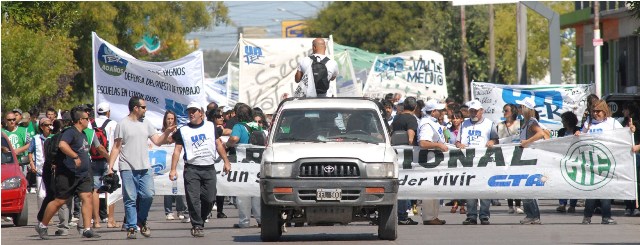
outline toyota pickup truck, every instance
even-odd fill
[[[391,145],[388,129],[382,115],[385,109],[375,100],[360,98],[290,98],[281,102],[273,118],[273,124],[265,143],[265,148],[261,162],[260,186],[261,202],[261,240],[266,241],[276,241],[280,239],[285,223],[293,223],[297,226],[304,225],[329,225],[340,224],[345,225],[351,222],[369,222],[378,226],[378,238],[384,240],[395,240],[397,236],[397,218],[398,169],[396,153]]]

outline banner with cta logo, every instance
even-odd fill
[[[400,187],[399,198],[406,199],[435,198],[452,199],[473,198],[496,199],[501,198],[526,199],[530,198],[537,199],[612,199],[631,200],[636,199],[636,179],[635,154],[631,152],[632,136],[628,127],[595,135],[584,134],[579,136],[571,136],[538,141],[524,148],[517,144],[502,144],[489,148],[475,148],[457,149],[453,147],[447,152],[420,149],[419,147],[396,147],[401,170],[399,175]]]
[[[636,177],[635,156],[631,151],[632,135],[627,127],[594,135],[585,134],[537,141],[523,149],[519,144],[500,144],[490,148],[474,148],[458,149],[450,145],[449,151],[427,150],[409,146],[394,146],[398,154],[397,164],[399,169],[398,179],[400,187],[398,194],[398,199],[466,199],[470,198],[497,199],[509,198],[518,199],[609,199],[632,200],[636,199]],[[232,170],[227,176],[221,173],[223,162],[217,158],[214,165],[217,172],[217,186],[218,196],[259,196],[260,163],[264,147],[247,144],[241,144],[236,147],[237,155],[230,158]],[[172,145],[153,147],[148,151],[154,173],[155,195],[171,195],[172,185],[168,177],[173,149]],[[184,194],[183,178],[178,177],[179,195]],[[116,202],[120,192],[109,196],[109,203]],[[181,156],[178,165],[178,175],[182,176],[183,163]],[[318,189],[322,187],[319,181]]]
[[[192,101],[198,102],[203,106],[207,105],[206,89],[204,87],[204,71],[202,51],[197,51],[177,60],[162,62],[150,62],[139,60],[102,39],[96,33],[92,33],[93,37],[93,69],[94,79],[93,83],[95,105],[107,101],[110,105],[111,119],[118,121],[129,114],[128,101],[133,96],[142,97],[146,102],[147,109],[145,117],[149,119],[156,128],[161,128],[164,114],[167,109],[176,112],[179,124],[187,123],[188,117],[185,107]]]

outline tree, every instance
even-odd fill
[[[72,10],[76,4],[71,2],[2,2],[2,71],[1,75],[2,83],[2,108],[42,109],[46,106],[63,104],[71,89],[70,84],[74,76],[79,72],[73,54],[73,50],[76,46],[75,39],[68,37],[68,29],[78,17]]]

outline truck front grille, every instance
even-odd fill
[[[305,163],[301,164],[300,168],[299,177],[359,177],[360,175],[359,166],[355,163]]]

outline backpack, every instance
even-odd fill
[[[309,57],[312,61],[311,66],[315,85],[316,89],[316,93],[321,94],[325,94],[329,88],[329,84],[328,73],[326,65],[330,58],[326,57],[319,62],[318,62],[316,56],[310,55]]]
[[[45,140],[43,144],[44,154],[45,158],[44,165],[47,166],[62,162],[64,155],[59,149],[59,145],[62,135],[65,131],[72,127],[67,127],[57,134]]]
[[[105,149],[108,149],[108,146],[109,142],[107,137],[105,128],[111,120],[110,119],[106,119],[104,123],[103,123],[101,127],[97,127],[95,121],[92,121],[91,123],[94,130],[95,134],[94,140],[98,140],[101,145],[105,147]],[[102,156],[101,156],[97,148],[92,144],[91,143],[90,151],[90,155],[92,160],[99,160],[106,159]]]

